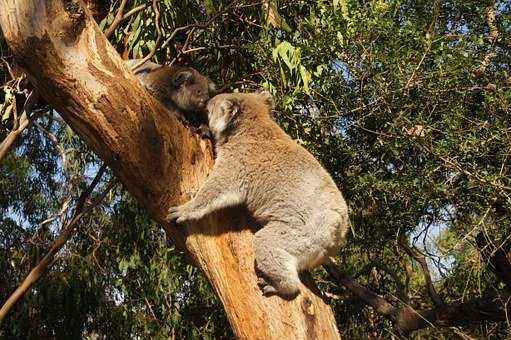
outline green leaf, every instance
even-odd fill
[[[300,67],[300,74],[303,84],[305,92],[308,94],[310,93],[309,84],[309,83],[311,79],[311,74],[302,64]]]

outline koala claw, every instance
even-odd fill
[[[176,206],[169,208],[168,213],[166,219],[166,221],[170,222],[176,220],[174,221],[178,224],[186,220],[185,212],[183,206]]]
[[[277,294],[277,290],[272,286],[271,285],[267,285],[262,288],[262,292],[264,296],[268,296]]]
[[[266,296],[273,295],[277,293],[277,290],[271,285],[263,278],[262,277],[258,277],[258,281],[257,284],[264,296]]]

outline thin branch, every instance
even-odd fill
[[[505,242],[503,245],[491,247],[489,243],[486,235],[482,232],[476,236],[475,240],[481,254],[484,259],[488,262],[490,270],[494,273],[496,277],[504,282],[508,289],[511,289],[511,263],[508,254],[510,252],[511,244],[509,241]]]
[[[165,48],[172,40],[177,33],[184,30],[191,28],[206,28],[212,23],[219,17],[224,14],[228,12],[231,7],[240,0],[234,0],[226,6],[223,10],[218,12],[213,16],[205,22],[186,25],[175,29],[162,45],[161,48]],[[180,55],[179,53],[172,61],[170,65],[174,64]],[[141,62],[140,65],[137,65],[133,68],[134,70],[140,66],[143,62]],[[189,37],[187,37],[187,41],[184,45],[187,46]],[[144,62],[148,60],[147,58]]]
[[[127,2],[127,0],[122,0],[116,15],[112,23],[109,27],[104,34],[108,39],[122,21],[123,19],[124,13],[124,9]]]
[[[126,13],[124,13],[125,6],[127,2],[127,0],[123,0],[116,15],[113,22],[112,23],[104,33],[107,38],[109,38],[121,23],[129,18],[135,14],[146,8],[148,6],[145,4],[140,5],[136,7],[135,7]]]
[[[102,202],[107,193],[110,191],[116,182],[115,179],[110,180],[106,186],[105,190],[96,197],[88,206],[84,208],[84,203],[99,182],[106,168],[104,163],[89,186],[80,196],[72,218],[67,225],[62,228],[60,234],[53,243],[49,251],[43,258],[30,272],[16,289],[9,297],[0,309],[0,325],[8,313],[16,303],[41,276],[50,268],[54,261],[56,255],[59,251],[76,231],[75,225],[80,221],[81,217],[89,212]]]
[[[39,98],[38,92],[34,89],[29,95],[24,105],[22,113],[18,120],[17,128],[12,130],[0,144],[0,162],[10,149],[12,145],[17,138],[23,130],[25,130],[36,117],[30,117],[32,110],[34,106],[37,102]]]
[[[415,249],[412,249],[407,243],[406,239],[400,237],[399,244],[404,251],[411,257],[418,262],[421,267],[423,274],[427,290],[430,297],[433,303],[436,307],[440,307],[445,304],[437,293],[431,278],[430,270],[429,269],[425,256]]]
[[[136,7],[135,7],[123,15],[122,20],[123,21],[124,21],[132,16],[137,13],[146,8],[148,6],[145,4],[143,4]]]
[[[480,66],[474,71],[475,76],[479,77],[483,75],[488,67],[491,63],[496,54],[492,49],[495,44],[499,39],[499,33],[496,21],[496,17],[495,2],[491,1],[489,5],[485,9],[485,19],[487,24],[489,28],[489,35],[487,39],[491,46],[490,46],[489,50],[483,59]]]
[[[423,143],[419,143],[420,146],[429,153],[443,161],[445,167],[457,170],[462,173],[482,184],[489,185],[493,187],[503,194],[507,196],[505,191],[511,192],[511,187],[494,182],[496,181],[491,182],[480,176],[476,174],[472,173],[465,169],[459,164],[447,158],[440,155],[436,154],[433,150]]]
[[[191,24],[176,28],[172,32],[168,38],[161,45],[162,49],[166,47],[170,43],[177,33],[181,31],[186,30],[190,28],[206,28],[219,17],[228,11],[233,5],[240,0],[234,0],[221,11],[217,13],[204,23],[199,23]],[[153,8],[155,9],[156,17],[155,19],[157,32],[157,38],[154,46],[151,50],[150,53],[143,58],[136,64],[132,67],[132,71],[136,70],[147,61],[151,59],[155,54],[158,48],[160,48],[161,31],[159,25],[159,12],[156,5],[156,0],[153,0]],[[170,63],[173,64],[177,57]]]
[[[396,334],[406,337],[410,332],[432,326],[437,327],[448,327],[468,325],[485,321],[501,321],[506,320],[506,316],[511,310],[509,303],[511,298],[510,292],[491,291],[487,292],[484,296],[461,303],[456,303],[441,306],[429,309],[417,310],[408,305],[401,307],[397,307],[368,288],[362,285],[352,278],[344,276],[333,261],[324,265],[324,267],[331,276],[366,304],[371,307],[378,313],[393,323]]]
[[[237,45],[233,44],[226,44],[228,45],[212,46],[205,46],[187,49],[184,48],[178,52],[178,53],[169,64],[169,66],[171,66],[183,55],[185,55],[201,51],[215,49],[224,49],[229,48],[238,47]]]
[[[405,285],[401,281],[398,276],[396,272],[390,268],[385,264],[377,260],[373,260],[359,272],[357,274],[354,278],[356,278],[370,271],[372,268],[376,268],[382,271],[391,277],[394,282],[396,286],[397,293],[397,297],[403,302],[408,302],[409,299],[406,292]]]
[[[396,312],[396,307],[382,297],[378,295],[371,290],[358,283],[356,280],[349,277],[344,276],[338,268],[335,262],[331,260],[324,265],[325,270],[338,282],[347,288],[365,303],[373,308],[378,313],[394,321],[394,316]]]
[[[29,240],[28,242],[32,244],[36,245],[40,236],[46,225],[47,225],[51,223],[59,218],[61,218],[61,222],[63,217],[66,214],[70,203],[72,199],[71,195],[64,200],[64,201],[61,206],[60,210],[55,214],[39,223],[38,228],[38,229],[34,234]]]
[[[90,185],[87,188],[80,196],[78,199],[73,218],[75,217],[82,212],[84,206],[87,199],[91,194],[95,187],[98,183],[102,177],[107,168],[107,164],[103,163],[94,178]]]
[[[59,143],[58,138],[52,133],[46,129],[41,125],[37,122],[34,122],[34,125],[52,141],[55,147],[61,156],[62,160],[63,168],[65,169],[67,168],[67,164],[66,151]]]
[[[134,71],[137,69],[147,61],[151,59],[155,54],[160,45],[160,42],[162,35],[160,27],[160,14],[157,3],[157,0],[153,0],[153,2],[152,6],[155,13],[155,24],[157,33],[157,37],[155,43],[155,44],[151,50],[148,55],[141,59],[140,62],[133,66],[132,69]]]

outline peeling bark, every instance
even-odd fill
[[[211,145],[195,136],[146,93],[105,38],[82,4],[76,0],[0,0],[0,24],[6,39],[18,62],[41,94],[62,116],[73,129],[111,168],[126,188],[157,222],[162,223],[168,207],[182,203],[199,188],[213,165]],[[276,296],[268,298],[262,296],[257,286],[252,249],[253,231],[234,217],[240,215],[226,212],[208,218],[201,223],[177,228],[170,225],[165,226],[170,238],[190,253],[207,276],[222,302],[235,335],[241,339],[340,339],[334,317],[328,305],[305,286],[301,287],[303,293],[294,300],[286,301]]]

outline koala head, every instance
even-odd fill
[[[163,67],[157,70],[155,76],[162,80],[161,81],[155,80],[152,84],[161,84],[162,88],[154,89],[164,98],[169,98],[174,104],[178,108],[186,112],[196,111],[205,111],[207,101],[216,93],[216,86],[210,79],[202,75],[194,69],[189,67]]]
[[[271,110],[274,108],[273,98],[268,91],[253,93],[227,93],[217,95],[210,100],[207,105],[209,126],[215,136],[225,135],[239,124],[241,120],[250,119],[250,116],[265,116],[270,117]]]
[[[170,93],[170,97],[177,106],[183,110],[188,111],[203,111],[206,107],[208,100],[215,94],[216,88],[213,82],[192,68],[183,68],[180,69],[172,75],[171,80],[173,86],[175,90]]]

